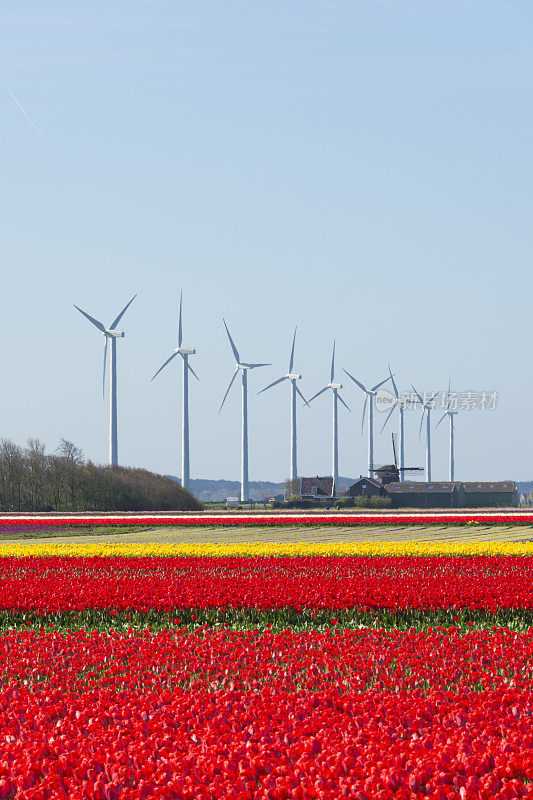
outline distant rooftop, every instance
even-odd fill
[[[454,489],[459,487],[459,482],[395,482],[387,485],[386,490],[390,493],[409,493],[413,494],[420,493],[451,493]]]
[[[502,481],[498,482],[462,482],[466,494],[467,493],[479,493],[483,492],[487,493],[498,492],[514,492],[516,488],[516,483],[513,481]]]
[[[314,496],[333,497],[334,493],[334,486],[333,477],[329,476],[317,476],[315,477],[303,477],[301,480],[301,486],[300,493],[302,497],[307,496]]]

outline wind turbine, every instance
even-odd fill
[[[291,381],[291,422],[290,429],[291,439],[290,462],[290,468],[289,477],[291,481],[296,480],[297,476],[297,435],[296,412],[296,395],[298,394],[303,400],[305,405],[309,405],[302,393],[297,385],[297,381],[302,378],[301,374],[293,373],[294,354],[296,334],[297,330],[295,327],[288,369],[288,373],[270,384],[260,391],[258,395],[276,385],[287,380]]]
[[[405,444],[404,421],[404,414],[406,402],[406,399],[399,395],[398,389],[389,365],[389,376],[392,383],[395,397],[395,399],[381,429],[381,433],[386,426],[396,406],[399,408],[399,450],[400,454],[399,477],[400,482],[404,480],[405,464]]]
[[[269,365],[268,363],[253,363],[241,362],[239,353],[231,336],[225,321],[223,320],[227,335],[234,355],[236,360],[236,367],[220,406],[219,413],[221,411],[233,383],[239,372],[241,370],[242,390],[242,439],[241,462],[241,502],[247,501],[249,492],[248,461],[248,416],[247,393],[247,382],[248,370]]]
[[[424,414],[426,414],[426,481],[431,482],[431,424],[430,420],[432,404],[439,392],[432,394],[428,400],[424,400],[413,385],[412,387],[418,398],[418,400],[422,405],[423,410],[422,413],[419,434],[419,439],[421,434],[424,418]]]
[[[109,451],[109,463],[115,467],[118,463],[118,445],[117,422],[117,367],[116,344],[117,339],[125,336],[124,331],[117,331],[116,327],[131,304],[137,295],[136,293],[107,329],[102,323],[94,318],[74,304],[74,307],[94,325],[105,337],[103,368],[103,380],[102,384],[103,396],[105,396],[105,382],[108,340],[111,340],[111,364],[110,368],[111,374],[110,408]]]
[[[338,400],[350,411],[349,407],[339,394],[339,390],[343,388],[343,385],[334,382],[335,372],[335,340],[333,346],[330,374],[330,382],[313,396],[308,402],[310,403],[320,395],[330,389],[332,390],[332,473],[334,484],[334,493],[338,488],[339,477],[338,468]]]
[[[374,400],[377,390],[390,379],[390,375],[369,389],[361,382],[345,370],[343,370],[348,376],[366,395],[364,403],[361,425],[361,432],[362,434],[364,424],[367,402],[369,407],[368,424],[368,473],[369,477],[373,477],[374,471],[374,444],[373,421]]]
[[[182,291],[180,294],[178,336],[178,346],[171,355],[154,375],[151,380],[153,381],[156,376],[179,354],[182,358],[182,457],[181,484],[184,488],[188,488],[190,483],[189,433],[189,413],[188,390],[188,374],[190,370],[198,381],[198,377],[189,363],[189,356],[196,353],[195,348],[187,348],[182,346]]]
[[[449,431],[450,435],[449,446],[449,478],[450,482],[454,482],[454,417],[458,412],[455,410],[451,410],[451,381],[450,379],[448,389],[448,398],[445,411],[435,427],[439,426],[447,415],[449,419]]]

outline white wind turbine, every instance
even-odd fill
[[[449,382],[446,409],[442,416],[435,427],[439,426],[447,415],[449,419],[449,433],[450,437],[449,442],[449,481],[454,482],[454,415],[458,414],[457,410],[452,410],[451,389],[451,379]]]
[[[394,377],[389,366],[389,376],[392,383],[395,397],[394,401],[381,429],[382,433],[386,426],[395,408],[398,407],[399,411],[399,447],[400,453],[399,476],[399,482],[404,481],[405,463],[405,443],[404,420],[404,415],[406,402],[406,398],[400,397]]]
[[[93,324],[96,328],[100,330],[105,337],[103,368],[103,381],[102,385],[103,393],[105,397],[105,382],[108,340],[111,340],[111,354],[110,358],[111,364],[110,368],[111,374],[110,409],[109,452],[109,463],[114,466],[118,464],[118,445],[117,422],[117,367],[116,342],[118,338],[123,338],[125,335],[124,331],[117,331],[116,327],[131,304],[137,295],[135,294],[107,329],[102,323],[91,316],[76,305],[73,306]]]
[[[337,492],[339,476],[338,465],[338,400],[350,411],[349,407],[342,398],[339,393],[339,389],[343,389],[343,385],[334,382],[335,372],[335,340],[333,346],[330,374],[330,382],[307,401],[310,403],[320,395],[330,389],[332,390],[332,473],[334,485],[333,489],[335,494]]]
[[[423,399],[413,385],[412,387],[419,401],[422,405],[423,410],[422,413],[419,434],[419,439],[421,434],[424,419],[424,415],[426,415],[426,464],[425,469],[426,479],[427,483],[431,481],[431,424],[430,420],[433,403],[439,392],[434,393],[427,399]]]
[[[236,367],[220,406],[219,413],[220,413],[233,383],[239,371],[241,371],[242,387],[242,438],[241,461],[241,502],[247,501],[249,497],[248,452],[248,415],[247,392],[247,375],[249,370],[259,367],[271,365],[267,363],[253,363],[241,362],[238,350],[235,345],[224,320],[223,320],[232,350],[236,360]]]
[[[297,479],[297,436],[296,413],[296,396],[297,394],[303,399],[305,404],[309,405],[302,393],[297,385],[297,381],[302,378],[301,374],[293,373],[294,354],[296,333],[295,327],[289,363],[288,373],[267,386],[258,393],[259,394],[284,381],[289,380],[291,383],[291,425],[290,429],[291,433],[290,470],[289,476],[291,481]]]
[[[151,380],[153,381],[156,376],[179,354],[182,358],[182,457],[181,484],[184,488],[188,488],[190,483],[189,428],[188,374],[190,370],[198,381],[198,377],[189,363],[189,356],[196,353],[195,348],[187,348],[182,346],[182,291],[180,294],[178,336],[178,346],[171,355],[154,375]]]
[[[387,377],[369,389],[361,382],[344,369],[344,371],[353,382],[365,393],[365,397],[361,425],[361,434],[363,430],[367,403],[369,407],[368,424],[368,473],[369,477],[374,477],[374,426],[373,422],[374,400],[377,390],[391,378]]]

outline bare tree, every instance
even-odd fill
[[[2,438],[0,441],[0,468],[4,476],[5,496],[5,500],[6,506],[12,509],[20,510],[22,503],[23,486],[25,467],[23,451],[20,447],[10,440]]]
[[[296,499],[300,499],[300,494],[301,478],[297,478],[293,479],[287,478],[285,482],[285,494],[287,500]]]
[[[46,445],[38,439],[30,437],[27,442],[27,445],[24,453],[28,488],[32,510],[40,510],[43,504],[43,498],[47,477],[48,458],[45,454]]]
[[[70,506],[72,510],[76,510],[76,504],[77,496],[80,480],[80,468],[84,464],[83,451],[67,439],[61,439],[56,452],[63,470],[64,481],[70,496]]]

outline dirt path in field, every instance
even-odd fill
[[[132,532],[106,534],[106,532],[84,535],[82,531],[62,536],[22,539],[12,539],[2,538],[1,544],[56,544],[120,542],[138,543],[209,543],[276,542],[324,542],[401,541],[442,541],[457,542],[480,541],[503,541],[510,542],[533,540],[533,526],[430,526],[360,526],[331,526],[317,527],[291,526],[275,528],[269,527],[212,527],[200,528],[196,527],[140,528]]]

